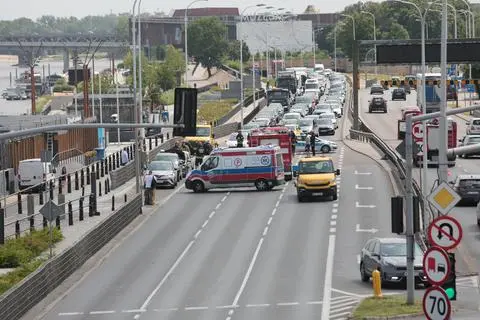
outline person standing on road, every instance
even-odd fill
[[[291,143],[292,153],[294,156],[295,154],[297,140],[296,136],[293,130],[292,129],[289,133]]]
[[[315,156],[315,141],[316,137],[314,132],[312,132],[314,131],[310,132],[310,146],[312,153],[313,156]]]
[[[237,145],[238,148],[242,148],[243,147],[244,137],[241,131],[238,131],[238,133],[236,137]]]
[[[310,153],[310,145],[311,137],[311,133],[307,133],[307,134],[305,138],[305,150],[304,150],[307,154],[308,156]]]
[[[146,174],[144,178],[145,200],[145,205],[153,205],[154,200],[153,197],[154,178],[153,174],[151,170],[149,170],[147,174]]]

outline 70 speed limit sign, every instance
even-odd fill
[[[424,295],[423,300],[423,310],[425,315],[428,320],[445,320],[450,319],[451,313],[451,304],[445,291],[440,287],[434,286],[427,289]]]

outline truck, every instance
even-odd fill
[[[438,119],[434,119],[433,121],[427,123],[427,153],[427,166],[438,166],[439,143],[440,133],[440,129]],[[457,147],[457,124],[452,118],[448,118],[448,132],[447,145],[448,149]],[[423,166],[423,142],[420,141],[416,143],[420,148],[420,152],[417,153],[414,158],[414,164],[418,167]],[[449,168],[455,166],[455,156],[447,159],[448,164]]]
[[[288,89],[294,97],[296,95],[298,86],[297,83],[298,79],[297,81],[296,71],[294,70],[290,70],[286,71],[278,71],[277,76],[276,82],[276,86],[277,88]]]
[[[292,180],[293,173],[292,172],[292,163],[293,157],[292,146],[288,128],[284,127],[271,127],[267,128],[257,129],[252,130],[248,137],[248,143],[250,147],[255,147],[265,145],[275,145],[280,147],[280,152],[282,155],[284,167],[285,177],[285,181],[289,181]]]
[[[273,88],[269,90],[267,90],[267,105],[268,105],[275,102],[280,103],[285,107],[289,107],[292,105],[292,101],[290,91],[287,89],[277,88]]]
[[[425,73],[425,83],[422,83],[422,74],[417,74],[417,105],[422,107],[422,96],[425,92],[426,108],[426,113],[436,112],[440,111],[440,102],[441,90],[446,90],[444,85],[440,86],[441,77],[441,73]]]

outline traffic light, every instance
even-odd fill
[[[455,262],[456,262],[454,253],[447,253],[449,257],[450,265],[450,272],[449,277],[448,277],[446,282],[442,285],[441,286],[445,291],[448,297],[451,301],[456,301],[457,299],[456,281]]]

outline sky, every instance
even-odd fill
[[[0,20],[12,20],[17,18],[24,17],[35,19],[43,15],[84,17],[90,15],[100,15],[112,13],[122,13],[132,11],[133,0],[85,0],[79,1],[57,0],[0,0]],[[335,1],[325,0],[281,0],[282,7],[295,13],[300,13],[304,11],[307,6],[311,4],[315,6],[320,13],[331,13],[343,10],[345,6],[358,2],[354,0],[339,0]],[[149,12],[162,11],[168,14],[174,9],[183,9],[193,0],[160,1],[162,0],[142,0],[142,11]],[[237,7],[242,9],[248,6],[262,3],[276,7],[278,7],[278,1],[269,0],[265,0],[265,2],[249,0],[208,0],[208,2],[197,2],[191,7]],[[71,11],[74,6],[75,10]]]

